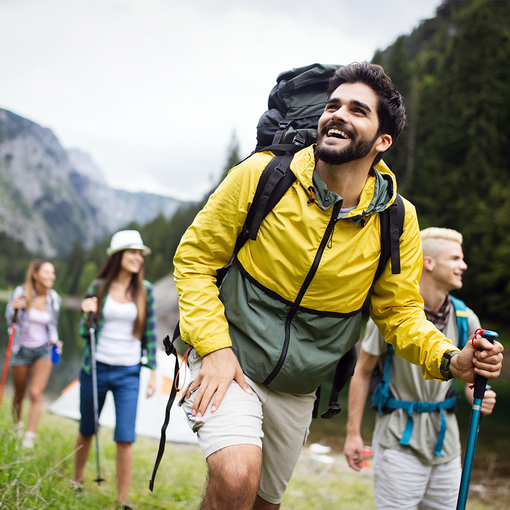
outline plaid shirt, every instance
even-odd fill
[[[144,279],[144,284],[146,291],[146,310],[145,329],[141,341],[141,355],[147,355],[147,362],[142,364],[153,370],[157,368],[156,359],[156,348],[157,344],[156,323],[156,307],[154,298],[153,285]],[[89,375],[91,371],[90,342],[86,341],[83,347],[83,354],[81,366],[85,373]],[[102,308],[95,329],[95,343],[96,347],[100,331],[104,323],[103,311],[108,293],[106,294],[102,304]],[[79,334],[88,341],[90,338],[89,331],[86,325],[87,315],[83,312],[79,327]],[[100,281],[93,281],[86,292],[97,295],[100,285]]]

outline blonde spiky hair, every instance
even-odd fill
[[[444,241],[453,241],[462,244],[463,240],[462,234],[452,229],[432,227],[422,230],[420,233],[422,242],[423,256],[429,256],[435,258],[444,250]]]

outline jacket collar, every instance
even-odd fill
[[[396,180],[394,175],[384,162],[380,161],[370,172],[356,208],[348,213],[345,217],[351,219],[355,225],[360,222],[364,216],[380,212],[390,206],[396,198]],[[310,186],[314,189],[318,204],[322,209],[326,210],[337,202],[343,200],[340,196],[330,191],[315,170],[314,145],[297,152],[291,164],[291,170],[310,195]]]

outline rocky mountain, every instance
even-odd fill
[[[71,168],[69,178],[75,190],[99,211],[104,215],[103,221],[109,232],[116,231],[132,221],[136,221],[139,225],[145,225],[161,213],[167,219],[171,217],[182,202],[172,198],[144,192],[134,193],[110,188],[106,183],[103,173],[95,164],[89,154],[83,152],[77,149],[69,149],[67,153]]]
[[[167,218],[171,217],[182,202],[175,199],[147,193],[133,193],[113,189],[108,186],[101,171],[93,162],[89,155],[76,149],[67,151],[62,146],[52,131],[7,110],[0,109],[0,230],[23,242],[29,251],[49,257],[68,253],[74,241],[79,240],[86,248],[133,221],[143,225],[161,213]]]

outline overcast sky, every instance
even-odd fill
[[[400,35],[409,33],[423,19],[432,17],[441,0],[162,0],[0,0],[0,106],[52,129],[65,148],[78,148],[90,154],[111,186],[132,191],[149,191],[181,198],[199,198],[219,176],[226,161],[227,149],[234,129],[240,142],[242,156],[248,155],[255,146],[257,121],[266,108],[268,94],[280,72],[315,62],[341,64],[371,59],[376,49],[384,49]]]

